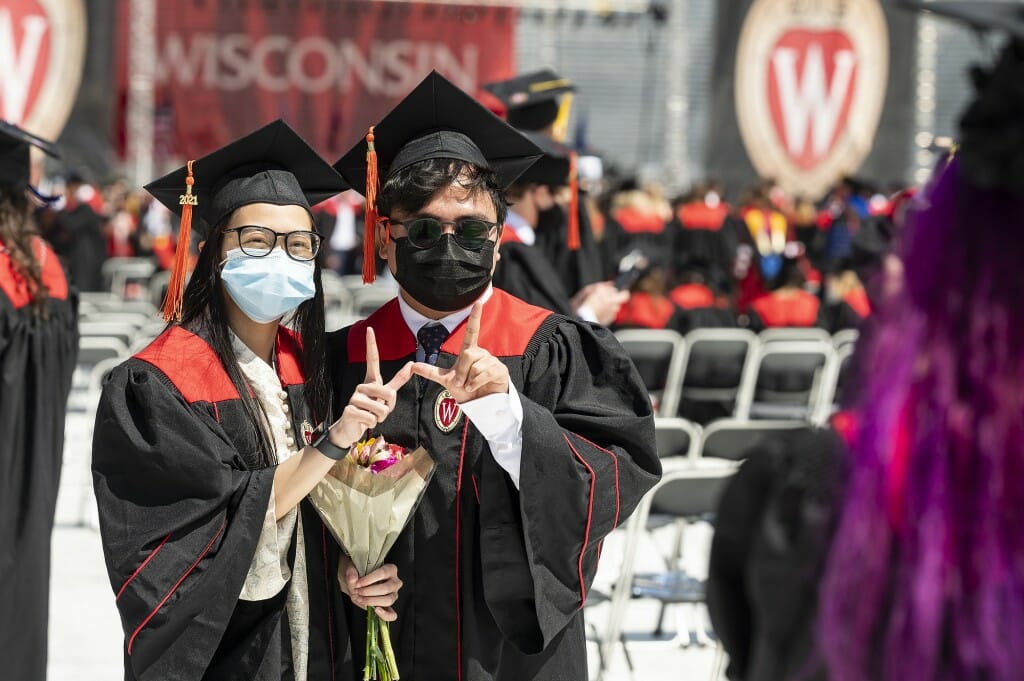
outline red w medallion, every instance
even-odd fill
[[[462,410],[456,401],[448,390],[444,390],[438,395],[435,405],[434,413],[435,419],[435,424],[442,432],[450,432],[455,428],[459,421],[462,414]]]

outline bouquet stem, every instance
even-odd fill
[[[399,681],[399,676],[396,660],[390,638],[390,631],[388,622],[380,619],[374,608],[367,608],[367,625],[366,652],[363,681]]]

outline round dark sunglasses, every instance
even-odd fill
[[[285,251],[290,258],[299,261],[312,261],[318,253],[322,242],[322,237],[314,231],[296,231],[284,233],[280,233],[263,226],[249,225],[223,230],[227,232],[237,232],[241,250],[245,255],[253,257],[265,257],[273,250],[279,239],[283,238]]]
[[[403,221],[389,221],[388,225],[404,225],[410,243],[417,248],[427,248],[436,244],[441,237],[446,225],[452,226],[456,243],[469,250],[480,250],[487,243],[492,232],[499,227],[498,223],[470,218],[451,221],[443,221],[427,217]]]

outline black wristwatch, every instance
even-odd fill
[[[343,459],[349,452],[350,447],[340,447],[331,442],[329,436],[330,432],[328,428],[312,445],[312,446],[325,456],[336,461]]]

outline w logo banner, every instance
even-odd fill
[[[16,123],[43,137],[55,139],[63,129],[80,84],[86,44],[86,19],[83,0],[5,0],[0,6],[0,118]]]
[[[855,173],[871,150],[881,114],[888,77],[888,42],[886,20],[877,0],[804,0],[795,4],[792,0],[755,0],[746,18],[740,36],[736,62],[735,96],[739,125],[747,152],[759,174],[776,178],[786,190],[815,198],[842,175]]]

